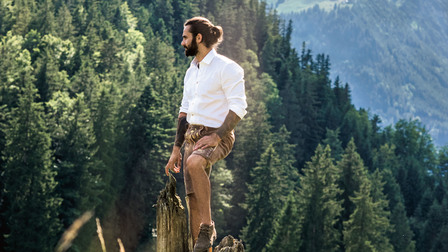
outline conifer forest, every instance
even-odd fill
[[[314,51],[304,43],[301,49],[291,47],[292,22],[283,19],[265,3],[255,0],[0,0],[0,251],[53,251],[63,232],[86,211],[93,211],[94,215],[80,230],[69,251],[102,251],[94,218],[101,220],[107,251],[118,251],[117,238],[121,239],[126,251],[156,251],[156,211],[153,205],[168,179],[164,170],[173,146],[183,86],[183,78],[192,58],[186,58],[181,44],[183,25],[188,18],[200,15],[223,27],[225,39],[217,51],[239,63],[244,68],[249,112],[235,129],[236,141],[232,153],[224,160],[214,165],[212,175],[212,217],[217,227],[218,241],[228,233],[244,241],[246,251],[326,251],[394,251],[401,252],[424,251],[448,251],[448,146],[436,146],[422,121],[404,118],[393,125],[382,126],[380,116],[370,113],[368,108],[356,108],[352,103],[349,83],[343,83],[338,78],[330,79],[331,55]],[[179,195],[184,198],[182,174],[176,174]]]

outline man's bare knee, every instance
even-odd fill
[[[204,157],[197,155],[191,155],[187,160],[186,164],[187,170],[187,172],[191,172],[204,171],[204,170],[206,166],[207,162]]]

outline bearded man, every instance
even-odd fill
[[[165,168],[166,174],[169,175],[169,170],[180,173],[182,159],[184,170],[184,177],[187,199],[189,207],[190,229],[194,246],[194,252],[208,251],[216,237],[216,232],[211,216],[211,209],[210,205],[211,189],[209,177],[212,165],[227,156],[233,147],[234,141],[234,129],[238,122],[245,116],[247,107],[244,83],[244,71],[237,63],[217,53],[216,48],[222,40],[223,31],[220,26],[214,26],[208,19],[201,17],[195,17],[186,21],[184,25],[182,45],[185,49],[185,55],[194,57],[185,75],[183,97],[178,118],[178,123],[175,143],[169,160]],[[182,158],[181,148],[184,144],[184,153]]]

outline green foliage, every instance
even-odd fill
[[[413,216],[418,207],[426,190],[432,190],[432,186],[427,179],[425,174],[429,171],[433,171],[435,167],[435,150],[429,134],[419,121],[410,121],[400,120],[395,126],[395,132],[393,142],[396,147],[395,152],[397,154],[400,165],[397,176],[397,181],[400,185],[405,201],[405,205],[408,216]]]
[[[389,221],[384,214],[386,213],[381,202],[375,202],[370,193],[371,189],[371,185],[368,180],[364,180],[360,186],[359,190],[355,192],[355,196],[350,198],[356,207],[349,220],[344,222],[344,243],[346,251],[393,251],[393,248],[385,234],[390,227]]]
[[[421,251],[443,251],[437,246],[441,246],[440,243],[446,238],[443,238],[443,232],[446,232],[447,220],[448,212],[447,203],[446,198],[441,204],[435,200],[432,205],[429,211],[428,216],[424,225],[423,232],[421,238],[422,239],[419,244],[418,249]]]
[[[389,240],[388,234],[394,229],[389,220],[390,216],[389,206],[386,195],[383,193],[385,183],[378,169],[369,177],[366,169],[360,161],[359,156],[356,151],[353,139],[349,144],[343,157],[339,165],[343,170],[343,177],[345,177],[342,184],[345,188],[345,194],[348,200],[345,197],[345,214],[350,214],[349,218],[343,221],[343,235],[344,247],[346,251],[395,251]],[[349,174],[346,171],[353,170],[352,178],[348,178]]]
[[[6,36],[2,37],[0,44],[0,52],[2,60],[0,62],[0,84],[1,104],[8,106],[8,108],[17,107],[19,90],[25,87],[25,81],[31,81],[29,80],[25,80],[23,71],[31,71],[30,60],[30,56],[29,51],[23,50],[22,48],[24,40],[22,36],[13,35],[11,31]],[[31,73],[27,73],[26,77],[31,78]]]
[[[36,103],[37,93],[33,83],[33,76],[31,75],[30,56],[28,52],[24,50],[23,57],[28,61],[28,65],[21,69],[18,74],[23,82],[18,97],[18,107],[13,110],[5,132],[5,146],[2,154],[4,162],[2,177],[4,184],[4,190],[3,199],[7,206],[3,215],[9,228],[5,235],[6,241],[6,251],[50,251],[56,243],[61,226],[59,218],[61,200],[54,191],[57,185],[55,178],[57,173],[53,166],[50,135],[47,128],[42,103]]]
[[[269,240],[266,247],[266,251],[296,251],[301,245],[301,241],[300,237],[301,231],[300,224],[300,215],[296,195],[297,194],[295,190],[292,190],[288,197],[287,201],[280,213],[279,212],[278,217],[273,224],[274,231],[273,236]]]
[[[104,163],[104,169],[101,173],[101,178],[104,188],[101,197],[101,202],[96,210],[96,214],[101,218],[106,214],[114,202],[115,199],[121,190],[123,185],[123,172],[124,154],[117,147],[118,143],[124,138],[117,133],[119,132],[117,118],[118,102],[120,98],[115,87],[112,83],[106,81],[101,83],[98,90],[96,90],[92,104],[91,113],[93,130],[96,140],[93,144],[93,150],[96,150],[94,158],[99,162]]]
[[[273,224],[274,233],[267,243],[266,247],[266,251],[296,251],[298,247],[299,249],[301,244],[300,235],[301,230],[299,225],[300,221],[300,215],[297,202],[296,194],[297,194],[295,190],[292,190],[288,197],[288,199],[286,203]]]
[[[245,72],[248,113],[235,129],[236,141],[232,154],[214,167],[212,175],[212,213],[219,235],[241,235],[251,251],[327,251],[351,249],[360,243],[352,236],[362,219],[371,225],[359,238],[376,250],[415,251],[444,251],[447,229],[444,215],[447,210],[447,147],[435,149],[428,132],[420,121],[398,121],[396,126],[380,127],[381,120],[366,109],[355,109],[348,83],[330,79],[330,56],[337,58],[339,51],[315,55],[304,42],[300,51],[292,48],[297,22],[283,21],[268,3],[252,0],[181,0],[121,1],[0,0],[0,175],[0,247],[12,251],[51,251],[58,237],[84,211],[93,209],[102,222],[107,248],[116,247],[116,237],[120,237],[128,251],[144,251],[154,247],[155,212],[153,206],[164,183],[164,168],[172,147],[179,104],[181,100],[184,74],[191,59],[185,57],[180,42],[184,21],[192,16],[203,15],[224,28],[224,40],[217,51],[240,63]],[[75,251],[100,251],[92,221],[81,230],[71,249]],[[373,47],[365,41],[375,36],[361,33],[354,37],[344,36]],[[338,15],[351,16],[347,9],[341,8]],[[368,218],[359,218],[361,213],[369,213]],[[309,13],[321,11],[314,7]],[[330,18],[315,23],[329,22]]]
[[[353,139],[348,143],[347,149],[346,148],[341,160],[337,164],[338,167],[341,173],[338,183],[339,187],[342,191],[341,197],[343,209],[341,216],[343,221],[347,221],[352,213],[353,213],[356,207],[354,203],[350,198],[355,196],[355,192],[359,191],[360,187],[364,180],[367,180],[367,172],[362,159],[356,150],[356,146]]]
[[[86,106],[83,95],[81,94],[71,100],[66,93],[56,93],[54,99],[48,102],[50,113],[55,121],[51,124],[55,127],[52,130],[54,155],[56,159],[56,167],[58,170],[58,179],[59,183],[57,189],[58,194],[62,196],[64,200],[62,206],[65,223],[63,224],[67,227],[79,216],[85,211],[94,209],[98,205],[100,200],[98,197],[102,190],[101,174],[103,173],[104,165],[93,158],[96,154],[96,150],[94,146],[95,140],[90,111]]]
[[[335,227],[337,221],[340,216],[342,208],[341,201],[337,199],[341,192],[337,185],[340,175],[331,158],[331,151],[328,145],[325,149],[319,144],[314,155],[303,170],[303,175],[300,176],[301,186],[298,193],[298,202],[300,214],[300,222],[301,234],[300,239],[302,243],[300,251],[338,251],[338,246],[339,236],[338,231]]]
[[[390,230],[388,235],[390,242],[393,246],[395,251],[415,251],[415,247],[414,234],[411,229],[409,221],[406,216],[404,205],[404,199],[400,189],[400,187],[396,180],[397,174],[394,175],[395,170],[398,166],[398,159],[395,153],[395,145],[390,146],[387,144],[381,146],[380,150],[374,153],[373,162],[374,166],[377,170],[381,170],[381,174],[385,183],[383,192],[387,196],[388,204],[388,209],[390,209],[390,222],[394,229]]]
[[[222,160],[213,165],[213,171],[211,174],[210,181],[212,190],[211,203],[211,207],[213,219],[215,223],[219,241],[230,232],[226,229],[229,225],[227,224],[226,217],[231,207],[231,203],[232,193],[231,187],[234,182],[234,177],[233,179],[232,173],[226,166],[225,160]]]
[[[339,128],[335,130],[331,130],[327,128],[326,131],[326,138],[322,140],[323,145],[328,145],[332,151],[331,150],[332,157],[335,161],[339,161],[340,160],[343,153],[342,142],[339,140],[340,130]]]
[[[272,144],[267,147],[256,167],[252,170],[251,174],[252,182],[248,184],[247,207],[248,215],[247,224],[242,231],[244,241],[246,242],[248,251],[262,251],[268,242],[266,237],[271,237],[273,233],[273,228],[272,223],[280,210],[281,201],[278,195],[280,195],[280,189],[277,185],[282,182],[280,175],[285,167],[282,166],[280,158]]]

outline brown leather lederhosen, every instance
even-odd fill
[[[183,160],[184,169],[184,177],[186,193],[187,195],[193,193],[192,181],[187,171],[188,167],[186,165],[189,156],[193,154],[202,156],[206,159],[207,163],[205,170],[208,176],[210,176],[211,170],[211,166],[218,161],[226,157],[230,152],[233,146],[235,139],[233,130],[228,134],[223,137],[217,147],[212,148],[200,149],[193,151],[195,143],[201,138],[205,136],[209,135],[217,131],[217,128],[213,128],[201,125],[189,125],[189,126],[185,134],[185,140]]]

